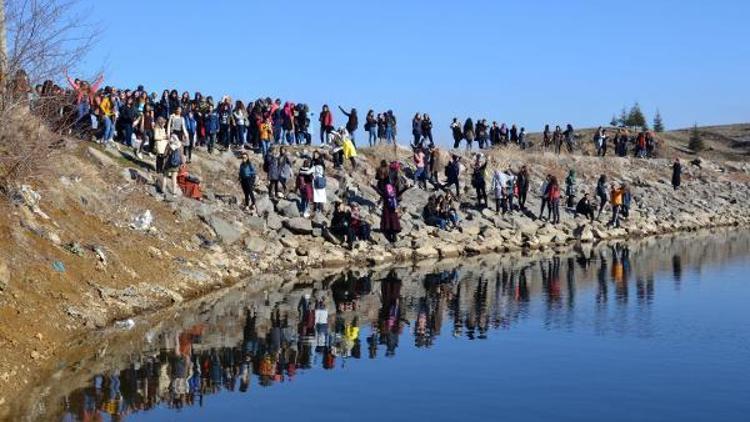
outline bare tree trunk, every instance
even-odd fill
[[[2,90],[2,85],[4,85],[4,77],[6,70],[7,56],[7,41],[6,37],[5,16],[5,0],[0,0],[0,90]]]

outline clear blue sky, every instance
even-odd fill
[[[347,0],[227,1],[148,1],[142,0],[114,1],[82,0],[92,19],[104,29],[99,43],[79,70],[88,76],[103,67],[107,83],[131,88],[142,82],[150,91],[169,87],[219,96],[225,93],[244,100],[268,96],[308,103],[316,115],[323,103],[357,108],[362,118],[367,109],[393,109],[398,114],[401,137],[410,135],[410,120],[416,110],[432,114],[438,139],[448,139],[450,117],[481,117],[526,126],[529,131],[539,131],[544,123],[571,123],[578,128],[608,123],[612,114],[638,100],[650,120],[658,106],[669,128],[750,121],[750,71],[750,0],[685,1],[496,1],[400,0],[360,1]],[[343,123],[341,114],[336,112],[336,124]]]

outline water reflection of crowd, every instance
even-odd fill
[[[174,408],[203,405],[205,396],[222,391],[248,392],[253,384],[264,387],[293,381],[297,374],[318,367],[327,370],[345,367],[348,360],[362,358],[361,326],[369,326],[364,339],[368,359],[396,356],[403,332],[410,332],[416,348],[431,348],[442,334],[445,316],[452,321],[451,336],[477,340],[487,339],[492,329],[507,329],[528,316],[531,299],[531,274],[540,276],[541,295],[545,308],[545,325],[573,324],[577,273],[590,274],[595,283],[593,291],[596,311],[605,310],[612,285],[616,303],[627,304],[630,271],[630,252],[626,247],[613,246],[610,250],[567,258],[554,257],[520,268],[500,268],[493,274],[461,274],[455,269],[436,272],[425,276],[420,286],[410,283],[405,286],[397,271],[392,270],[374,284],[371,273],[350,271],[323,281],[323,288],[311,289],[300,295],[295,307],[286,298],[276,303],[270,301],[249,306],[245,312],[241,340],[225,347],[210,347],[205,340],[212,327],[206,325],[195,325],[173,335],[162,336],[163,345],[155,352],[137,357],[124,369],[111,371],[95,377],[88,387],[77,390],[66,399],[65,406],[70,415],[83,419],[104,413],[117,417],[159,406]],[[636,293],[639,304],[648,304],[653,298],[653,277],[637,277]]]

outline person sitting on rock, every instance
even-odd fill
[[[358,204],[354,202],[350,204],[350,226],[352,229],[352,231],[358,240],[365,241],[370,241],[371,237],[371,228],[370,224],[363,220],[361,216],[360,208]]]
[[[584,193],[583,197],[579,201],[576,206],[574,216],[577,216],[579,214],[583,215],[588,218],[593,222],[595,213],[594,212],[594,208],[590,201],[588,193]]]
[[[447,221],[442,218],[438,210],[437,201],[436,197],[432,194],[428,199],[427,204],[423,207],[423,211],[422,213],[425,224],[432,226],[438,227],[442,230],[446,230],[447,226]]]
[[[334,203],[334,209],[330,224],[330,230],[332,234],[341,238],[346,242],[349,249],[352,249],[354,239],[356,235],[351,225],[351,213],[343,203],[338,201]]]
[[[461,220],[459,215],[457,209],[453,195],[448,191],[444,196],[442,195],[438,197],[438,209],[440,216],[450,222],[453,228],[458,228]]]

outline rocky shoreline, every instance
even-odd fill
[[[0,314],[14,330],[0,329],[0,400],[34,380],[33,370],[53,363],[74,338],[111,325],[116,321],[162,309],[169,309],[222,288],[275,274],[288,281],[302,274],[345,267],[373,267],[497,253],[534,255],[537,251],[559,252],[576,245],[725,226],[750,227],[750,166],[743,162],[703,162],[701,166],[685,166],[683,187],[676,192],[670,185],[670,160],[574,156],[501,149],[487,153],[501,169],[529,164],[531,183],[527,205],[530,210],[539,209],[538,186],[545,174],[563,175],[569,168],[579,171],[579,192],[593,192],[597,176],[604,174],[612,181],[628,183],[634,195],[630,216],[617,228],[606,227],[610,207],[593,223],[568,211],[561,212],[561,223],[554,225],[519,211],[499,216],[494,210],[476,208],[467,168],[462,171],[461,230],[446,231],[424,224],[420,213],[431,192],[413,187],[405,192],[400,203],[403,229],[397,242],[391,244],[376,229],[371,242],[359,242],[350,251],[327,232],[332,201],[356,202],[361,206],[363,218],[376,228],[381,214],[372,185],[376,166],[382,159],[411,163],[409,150],[380,147],[360,151],[357,169],[331,170],[327,175],[328,212],[305,219],[300,213],[297,194],[290,190],[283,199],[269,199],[264,181],[257,184],[257,213],[244,212],[239,205],[240,190],[236,178],[239,160],[231,150],[217,155],[196,154],[190,171],[201,179],[205,195],[203,201],[165,196],[156,191],[151,159],[139,160],[128,149],[103,148],[86,143],[68,142],[69,156],[45,185],[36,186],[9,208],[1,241],[11,245],[0,257]],[[289,148],[295,170],[311,148],[297,148]],[[262,168],[259,157],[253,157],[257,170]]]

